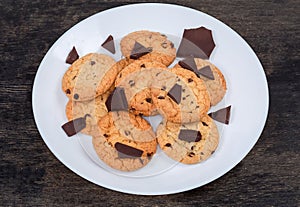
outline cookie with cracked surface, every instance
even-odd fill
[[[112,87],[111,89],[105,93],[96,97],[95,99],[89,101],[85,101],[81,102],[69,100],[66,106],[65,112],[67,117],[69,121],[78,118],[83,117],[87,114],[90,116],[86,116],[86,126],[81,132],[85,134],[95,136],[99,135],[98,121],[101,117],[105,116],[108,112],[108,110],[105,104],[106,101],[110,94],[113,89]]]
[[[200,122],[196,122],[184,124],[173,123],[168,121],[160,124],[157,130],[157,138],[160,148],[170,157],[175,160],[185,164],[193,164],[198,163],[205,160],[211,156],[215,151],[218,145],[219,139],[219,135],[217,127],[212,119],[207,115],[203,116]]]
[[[142,30],[140,31],[136,31],[128,34],[122,38],[120,44],[122,53],[125,57],[130,58],[145,59],[160,62],[167,66],[168,66],[173,62],[176,57],[176,50],[173,43],[167,38],[167,36],[160,33],[146,30]],[[136,46],[139,45],[139,47]]]
[[[157,114],[157,111],[153,103],[150,90],[149,88],[144,88],[142,93],[138,93],[130,100],[129,105],[129,110],[133,113],[141,115],[149,116]],[[147,60],[136,60],[124,68],[118,75],[115,82],[115,85],[117,85],[125,79],[126,77],[131,75],[132,73],[137,71],[143,68],[156,68],[167,69],[167,67],[163,64],[159,62]],[[136,84],[134,80],[130,80],[130,86],[134,86]]]
[[[71,99],[75,101],[86,101],[91,100],[100,95],[106,92],[113,84],[118,72],[116,67],[112,67],[115,63],[114,59],[107,55],[95,53],[90,53],[76,60],[69,68],[65,73],[62,80],[62,88],[66,95]]]
[[[142,93],[143,95],[145,89],[150,89],[151,94],[151,98],[156,110],[164,116],[167,120],[178,123],[184,123],[198,121],[203,114],[206,114],[210,107],[209,103],[210,103],[209,97],[205,86],[202,80],[198,79],[194,73],[180,68],[175,68],[171,70],[167,70],[158,68],[143,68],[131,73],[130,76],[126,76],[116,87],[124,88],[125,95],[128,102],[135,101],[136,94]],[[136,83],[134,85],[130,84],[132,82]]]
[[[173,67],[179,67],[187,69],[193,71],[198,77],[199,78],[203,80],[207,88],[210,98],[211,102],[211,106],[213,106],[220,102],[223,98],[227,90],[226,81],[223,74],[222,73],[215,65],[208,61],[200,58],[188,58],[186,59],[181,61]]]

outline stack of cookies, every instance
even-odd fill
[[[131,33],[122,38],[120,43],[123,59],[116,61],[108,55],[91,53],[79,58],[74,47],[66,61],[71,64],[64,76],[62,82],[62,88],[69,99],[66,109],[66,114],[69,122],[61,126],[70,137],[80,131],[93,137],[93,146],[100,159],[113,168],[124,171],[131,171],[136,170],[146,165],[156,153],[157,145],[171,158],[181,163],[190,164],[198,163],[208,158],[217,148],[219,137],[218,130],[212,118],[228,123],[230,107],[208,115],[210,107],[220,102],[226,93],[226,83],[224,77],[219,69],[207,60],[215,46],[210,30],[202,27],[194,29],[185,29],[178,51],[167,36],[156,32],[142,30]],[[163,119],[155,133],[152,129],[151,125],[142,117],[161,114]],[[109,36],[102,46],[114,54],[115,50],[113,37]],[[173,68],[168,67],[173,63]],[[174,64],[175,58],[178,62]]]

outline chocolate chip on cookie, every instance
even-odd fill
[[[204,67],[199,69],[198,71],[197,69],[197,73],[200,75],[202,75],[208,78],[209,79],[213,80],[215,79],[212,71],[210,66],[204,66]]]
[[[175,84],[170,90],[168,93],[168,96],[174,101],[178,104],[181,102],[182,90],[182,86],[177,84]]]
[[[132,59],[136,59],[134,60],[138,59],[143,56],[151,52],[152,52],[152,48],[150,47],[147,48],[145,47],[141,44],[137,42],[135,42],[134,46],[131,52],[130,58]]]
[[[197,76],[198,77],[200,78],[200,75],[202,75],[212,80],[214,80],[214,76],[212,71],[209,65],[203,67],[199,69],[198,69],[195,61],[194,58],[190,57],[189,57],[185,59],[178,62],[178,63],[181,67],[189,70],[194,72]]]
[[[198,69],[197,68],[195,61],[193,57],[189,57],[187,58],[186,58],[178,62],[178,63],[181,67],[189,70],[194,72]]]
[[[124,88],[116,87],[109,97],[105,103],[108,111],[128,111],[128,103],[125,95]]]
[[[178,137],[181,140],[183,140],[187,142],[199,142],[201,140],[202,136],[200,132],[200,131],[193,130],[187,129],[181,129],[179,134]]]
[[[128,158],[137,157],[141,157],[143,153],[143,151],[127,145],[117,142],[116,141],[115,145],[114,145],[117,151],[121,153],[119,153],[119,158]]]

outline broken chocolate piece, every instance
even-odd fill
[[[214,80],[214,76],[212,71],[210,67],[211,66],[205,66],[199,69],[197,67],[195,61],[193,57],[189,57],[182,60],[177,63],[181,66],[181,67],[194,72],[197,76],[198,77],[200,78],[200,75],[202,75],[209,79]]]
[[[210,67],[211,66],[204,66],[204,67],[196,71],[198,72],[195,74],[200,75],[202,75],[209,79],[214,80],[214,76],[212,71]]]
[[[135,59],[135,60],[151,52],[152,52],[152,48],[149,47],[149,48],[144,47],[143,45],[137,42],[135,42],[134,46],[131,52],[130,59]]]
[[[141,157],[143,153],[143,151],[127,145],[117,142],[116,142],[114,146],[115,146],[116,150],[120,153],[118,153],[119,158],[126,158]]]
[[[101,46],[113,54],[115,54],[115,49],[114,40],[112,35],[109,35],[107,39],[105,40]]]
[[[181,102],[182,88],[182,86],[177,84],[175,84],[170,90],[167,95],[174,101],[178,104]]]
[[[178,63],[181,67],[189,70],[194,72],[197,71],[197,67],[195,61],[193,57],[189,57],[185,59],[178,62]]]
[[[66,59],[66,63],[71,64],[76,61],[79,57],[79,56],[76,50],[75,46],[74,45],[71,51],[70,51]]]
[[[124,90],[124,88],[116,87],[112,93],[110,95],[105,103],[108,111],[127,111],[128,109],[128,104]]]
[[[180,131],[180,132],[178,136],[179,139],[187,142],[199,142],[201,140],[202,136],[200,132],[200,131],[193,130],[183,129],[181,130]]]
[[[74,135],[76,134],[86,127],[86,117],[91,115],[87,114],[83,117],[82,117],[72,120],[68,122],[63,125],[62,124],[62,128],[69,137]]]
[[[230,116],[231,106],[228,106],[228,107],[221,109],[215,112],[209,113],[208,115],[213,119],[222,123],[229,124]]]
[[[188,56],[198,57],[204,59],[208,59],[210,56],[215,46],[215,44],[212,35],[212,31],[204,27],[198,27],[200,28],[186,29],[184,31],[183,36],[177,52],[177,56],[180,57],[190,57]]]

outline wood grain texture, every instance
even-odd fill
[[[164,1],[194,8],[209,14],[224,22],[239,33],[250,44],[263,64],[268,80],[270,92],[270,107],[268,119],[264,130],[258,142],[245,159],[227,174],[213,182],[202,187],[186,192],[164,196],[135,196],[112,191],[93,184],[76,175],[55,158],[46,146],[40,136],[34,121],[31,106],[31,98],[32,86],[37,69],[41,60],[56,39],[72,26],[87,17],[100,11],[110,8],[136,2],[131,0],[99,1],[84,1],[80,0],[64,1],[17,1],[1,0],[0,5],[0,110],[1,117],[0,132],[1,141],[0,186],[1,191],[0,200],[0,206],[162,206],[296,206],[300,206],[300,160],[299,152],[300,122],[299,86],[300,74],[299,69],[300,39],[299,22],[300,4],[298,0],[268,0],[250,1],[242,0],[196,1],[186,0]]]

